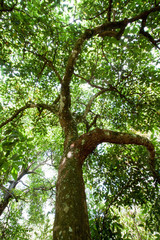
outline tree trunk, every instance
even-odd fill
[[[64,156],[63,156],[59,167],[59,171],[57,184],[56,195],[56,206],[55,219],[53,233],[53,240],[90,240],[91,238],[90,233],[89,224],[86,201],[85,190],[82,173],[82,166],[87,156],[95,149],[97,145],[103,142],[106,142],[118,144],[128,144],[141,145],[147,148],[150,154],[149,155],[148,163],[151,171],[156,180],[160,183],[160,178],[154,168],[155,162],[155,158],[154,160],[155,153],[153,144],[147,139],[143,137],[133,134],[125,133],[121,133],[108,130],[104,130],[97,128],[92,131],[81,136],[76,140],[71,143],[69,147],[66,148]]]
[[[82,165],[80,159],[77,159],[76,156],[77,149],[72,148],[64,156],[61,161],[60,165],[59,170],[56,193],[56,209],[53,235],[53,239],[56,240],[64,239],[65,240],[91,240],[89,224],[86,201],[85,188],[82,173]]]

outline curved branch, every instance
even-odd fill
[[[26,109],[28,108],[25,106],[17,110],[16,111],[12,116],[2,123],[0,124],[0,128],[1,128],[6,125],[10,122],[14,120],[18,115]]]
[[[116,29],[120,29],[120,30],[117,34],[118,39],[120,39],[121,35],[123,34],[124,30],[128,23],[131,23],[143,18],[147,17],[150,13],[155,12],[160,10],[160,6],[155,6],[157,7],[152,8],[149,10],[145,11],[138,15],[130,19],[125,18],[124,20],[115,22],[106,22],[103,24],[99,26],[92,29],[86,29],[84,33],[76,42],[72,52],[71,53],[68,59],[68,61],[65,73],[63,80],[63,84],[67,85],[66,86],[70,83],[72,75],[74,71],[74,66],[78,57],[79,53],[80,54],[82,46],[85,41],[86,40],[91,38],[94,36],[99,35],[99,36],[107,31],[110,31],[115,32],[112,30]]]
[[[10,122],[14,120],[18,115],[26,110],[26,109],[31,108],[39,108],[37,109],[41,108],[42,110],[46,109],[51,112],[57,114],[57,111],[55,106],[54,105],[40,104],[29,103],[31,102],[28,103],[24,106],[15,111],[15,113],[9,118],[5,121],[0,124],[0,128],[1,128],[6,125]],[[58,103],[59,97],[55,100],[54,104],[55,103],[56,105],[57,101]]]
[[[78,155],[79,159],[81,159],[81,165],[89,154],[93,152],[93,151],[97,146],[99,144],[103,142],[105,142],[117,144],[127,144],[140,145],[146,147],[149,153],[149,156],[148,163],[153,176],[157,181],[159,184],[160,182],[160,177],[158,173],[155,169],[155,150],[153,145],[148,139],[138,135],[134,134],[119,132],[117,132],[109,130],[105,130],[98,128],[96,128],[96,129],[90,132],[83,135],[75,142],[75,146],[80,146],[79,153],[81,155]]]

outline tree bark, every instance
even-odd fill
[[[63,239],[68,240],[87,240],[91,239],[87,211],[85,191],[82,173],[82,166],[86,158],[100,143],[105,142],[120,144],[132,144],[145,146],[150,153],[148,162],[152,173],[158,182],[160,182],[160,178],[155,170],[155,155],[154,146],[146,139],[137,135],[132,134],[113,132],[115,131],[103,130],[98,128],[90,132],[78,137],[78,130],[77,125],[71,111],[71,100],[70,85],[74,71],[74,67],[81,51],[84,43],[95,36],[104,37],[108,36],[113,37],[119,40],[123,34],[127,25],[136,21],[146,19],[150,13],[155,12],[160,10],[160,6],[156,6],[130,19],[124,18],[126,19],[116,22],[106,22],[101,25],[91,29],[87,29],[75,43],[73,49],[68,58],[64,76],[61,82],[60,102],[59,109],[59,118],[60,124],[64,132],[65,139],[64,146],[64,153],[59,168],[56,196],[56,206],[55,219],[53,233],[53,240],[59,240]],[[84,116],[88,113],[88,109],[86,109]],[[91,108],[89,104],[87,108]]]
[[[56,189],[56,209],[54,226],[53,233],[53,239],[56,240],[64,239],[71,240],[91,240],[89,225],[88,215],[87,210],[85,190],[83,178],[82,173],[82,165],[80,159],[76,158],[77,153],[79,150],[78,148],[74,148],[74,144],[72,144],[69,150],[64,156],[61,161]]]
[[[141,145],[147,148],[149,152],[149,158],[148,164],[153,175],[157,180],[160,184],[160,179],[154,168],[154,159],[155,153],[153,144],[147,139],[138,135],[126,133],[118,132],[96,128],[96,129],[92,131],[81,136],[71,144],[65,152],[60,164],[59,169],[57,185],[56,198],[56,206],[55,219],[53,233],[53,240],[60,240],[64,239],[71,240],[91,240],[89,225],[85,192],[85,188],[82,173],[82,167],[85,160],[88,155],[93,152],[97,145],[103,142],[113,143],[118,144],[128,144]]]

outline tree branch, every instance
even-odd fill
[[[127,98],[124,94],[120,93],[122,92],[120,91],[115,87],[110,84],[109,83],[110,89],[110,91],[117,93],[118,93],[119,96],[123,99],[130,104],[134,104],[134,102],[129,99],[128,100],[128,96]]]
[[[78,77],[79,78],[83,79],[85,81],[91,86],[98,89],[103,90],[104,90],[104,87],[99,86],[95,84],[91,83],[91,81],[93,78],[93,76],[91,76],[89,80],[79,75],[74,73],[74,75]]]
[[[47,59],[45,55],[39,54],[40,53],[36,52],[37,50],[34,51],[28,50],[25,48],[24,47],[24,52],[28,52],[33,54],[34,55],[38,57],[42,60],[44,61],[44,67],[47,65],[48,66],[54,71],[56,75],[59,80],[60,84],[62,81],[62,79],[59,73],[51,60]]]
[[[156,6],[146,11],[145,11],[134,17],[129,19],[128,20],[129,23],[132,23],[136,21],[142,19],[146,19],[144,18],[148,17],[149,14],[157,11],[160,11],[160,6],[159,5],[157,6],[156,4]]]
[[[93,87],[101,90],[103,94],[103,90],[104,92],[109,91],[111,91],[119,94],[119,96],[129,103],[132,104],[134,103],[123,94],[122,95],[121,91],[119,91],[116,87],[111,84],[110,84],[106,79],[105,84],[106,82],[109,87],[109,88],[99,86],[95,84],[91,83],[91,80],[92,76],[89,80],[79,75],[74,73],[74,75],[82,79],[88,83],[89,85]],[[126,77],[125,77],[126,79],[129,75]]]
[[[99,13],[95,16],[90,18],[84,19],[85,20],[92,20],[100,16],[105,13],[108,9],[108,6],[106,9]]]
[[[140,29],[140,33],[146,37],[156,48],[160,49],[160,47],[156,44],[160,41],[158,39],[157,41],[155,40],[154,39],[149,33],[144,30],[144,29],[146,25],[147,16],[143,18],[142,21],[141,28]]]
[[[112,21],[111,20],[111,16],[112,8],[112,4],[113,0],[109,0],[109,4],[108,13],[108,22]]]
[[[158,173],[155,169],[155,150],[153,145],[148,139],[138,135],[134,134],[119,132],[117,132],[109,130],[105,130],[98,128],[96,128],[96,129],[90,132],[83,135],[75,142],[75,146],[81,146],[79,152],[78,158],[81,159],[81,165],[89,154],[93,152],[93,151],[97,146],[99,144],[103,142],[105,142],[117,144],[127,144],[140,145],[146,147],[149,153],[149,156],[148,163],[153,176],[157,181],[159,184],[160,182],[160,177]]]
[[[4,4],[4,1],[1,2],[1,5],[0,12],[9,12],[13,11],[16,6],[18,2],[17,0],[16,1],[16,3],[11,7],[8,6]]]
[[[1,128],[6,125],[10,122],[14,120],[18,115],[26,110],[26,109],[31,108],[42,108],[43,110],[46,109],[51,112],[57,114],[58,114],[55,106],[54,105],[54,103],[56,104],[59,99],[59,96],[55,101],[53,104],[53,105],[41,104],[35,104],[30,102],[26,103],[26,105],[15,111],[15,112],[12,116],[2,123],[0,124],[0,128]]]
[[[6,193],[5,193],[3,198],[1,202],[0,203],[0,215],[1,215],[7,206],[9,202],[10,198],[14,197],[16,200],[17,202],[18,200],[18,199],[12,192],[13,188],[14,190],[15,188],[23,176],[26,175],[29,169],[29,167],[27,168],[22,170],[22,171],[19,176],[18,176],[16,180],[10,182],[9,188],[7,189],[2,186],[3,187],[0,187],[4,189]]]
[[[47,61],[44,61],[42,68],[38,74],[38,79],[41,77],[44,70],[47,64]]]
[[[33,189],[29,189],[24,193],[26,194],[30,192],[31,190],[36,191],[43,190],[41,191],[46,191],[53,190],[54,187],[55,189],[55,185],[49,187],[45,187],[43,184],[42,186],[31,188]]]
[[[102,94],[107,91],[109,91],[109,89],[103,89],[97,93],[93,96],[92,96],[87,105],[82,118],[86,118],[86,117],[90,110],[92,104],[95,99]]]
[[[36,170],[41,166],[45,164],[48,160],[48,156],[47,159],[41,163],[37,164],[37,166],[36,166],[30,171],[31,168],[34,163],[33,161],[28,167],[27,167],[21,170],[21,171],[18,176],[16,180],[11,181],[9,186],[8,189],[2,186],[0,186],[0,188],[4,190],[5,192],[4,196],[2,200],[1,202],[0,200],[0,215],[1,215],[7,206],[11,198],[15,198],[17,202],[19,198],[20,197],[15,196],[12,190],[16,188],[17,184],[20,182],[22,182],[23,185],[28,187],[27,185],[23,183],[21,179],[26,175],[35,173],[40,175],[39,173],[33,172]],[[53,188],[53,187],[50,181],[47,179],[51,187],[46,190],[48,190]],[[43,185],[43,190],[45,190],[45,188]],[[39,188],[42,189],[42,187]],[[39,189],[34,189],[37,190]]]
[[[159,5],[158,7],[151,8],[150,10],[145,11],[138,15],[130,19],[125,19],[121,21],[115,22],[106,22],[103,24],[99,26],[92,29],[86,29],[85,31],[78,40],[77,40],[73,49],[69,56],[64,76],[62,80],[61,85],[60,102],[59,115],[60,123],[65,134],[66,140],[69,139],[75,140],[78,136],[76,123],[75,122],[72,116],[70,108],[71,106],[70,85],[71,80],[74,72],[74,67],[83,45],[86,40],[88,40],[97,35],[100,36],[110,36],[114,37],[118,40],[120,39],[123,34],[125,29],[128,24],[134,22],[147,16],[152,12],[156,12],[160,9]],[[119,29],[118,33],[114,30],[116,30]]]

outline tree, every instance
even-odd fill
[[[62,129],[63,153],[59,163],[56,190],[56,196],[55,217],[53,233],[53,239],[91,239],[82,169],[86,158],[102,143],[143,146],[148,150],[149,156],[145,155],[143,163],[147,165],[147,172],[156,183],[160,183],[160,178],[158,170],[158,144],[156,139],[152,142],[149,138],[143,137],[142,133],[146,134],[152,132],[154,137],[154,130],[159,131],[159,77],[156,65],[158,63],[159,35],[160,4],[155,1],[101,1],[81,1],[77,3],[54,1],[18,1],[11,3],[3,0],[0,7],[2,31],[0,42],[2,49],[1,60],[3,80],[1,86],[1,119],[2,137],[5,138],[9,127],[24,134],[30,129],[33,139],[38,139],[38,146],[46,151],[46,147],[43,148],[43,138],[52,129],[58,132]],[[12,157],[8,143],[2,145],[2,169],[6,174],[7,170],[5,161]],[[19,169],[27,162],[23,161],[17,163]],[[14,141],[10,141],[13,146]],[[11,162],[15,163],[13,158]]]

